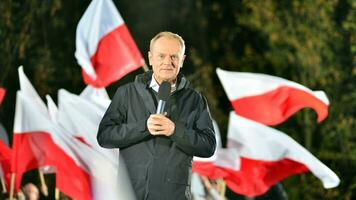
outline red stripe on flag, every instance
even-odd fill
[[[90,178],[86,171],[79,167],[70,156],[65,153],[51,138],[50,134],[43,132],[30,132],[26,133],[15,133],[13,139],[13,147],[12,172],[16,173],[16,177],[15,190],[18,190],[20,186],[23,173],[30,170],[38,168],[42,166],[54,166],[56,170],[56,187],[62,192],[74,199],[81,200],[87,200],[91,199]]]
[[[135,70],[144,64],[144,61],[138,49],[125,24],[123,24],[112,31],[102,38],[98,45],[96,53],[91,57],[91,62],[93,66],[97,76],[95,80],[92,79],[82,70],[83,77],[86,84],[90,84],[94,86],[99,88],[108,86],[111,83],[118,80],[130,72]]]
[[[206,176],[211,179],[223,178],[230,189],[236,193],[245,195],[253,197],[264,193],[273,185],[284,179],[289,176],[296,174],[307,172],[309,171],[306,166],[298,162],[288,159],[284,159],[276,161],[267,161],[255,160],[241,157],[241,166],[239,170],[235,170],[221,167],[214,164],[210,162],[193,162],[193,171],[199,174],[199,175]]]
[[[5,89],[0,87],[0,105],[1,105],[6,93],[6,90]]]
[[[309,107],[315,110],[318,116],[318,122],[322,121],[327,117],[328,113],[328,106],[323,102],[310,93],[295,88],[284,86],[276,89],[272,91],[262,94],[254,96],[250,96],[230,101],[236,113],[242,116],[261,123],[268,125],[276,125],[284,121],[296,112],[301,109],[305,107]]]
[[[209,179],[214,179],[223,178],[227,177],[229,174],[226,168],[220,167],[214,164],[216,163],[212,162],[208,162],[194,161],[192,167],[193,172],[195,172],[199,174],[201,176],[205,176],[211,178]]]
[[[238,171],[231,169],[221,167],[217,166],[212,163],[202,162],[193,162],[193,171],[201,175],[206,176],[212,179],[220,178],[224,179],[228,187],[233,191],[237,193],[246,195],[251,196],[256,196],[265,193],[271,186],[287,177],[292,175],[309,171],[307,167],[302,164],[289,159],[284,159],[276,161],[262,161],[245,158],[241,157],[241,167]]]
[[[241,157],[241,169],[237,172],[233,170],[229,170],[229,175],[225,180],[228,187],[233,191],[237,193],[244,194],[251,196],[256,196],[265,193],[271,186],[288,177],[292,175],[307,172],[309,171],[306,166],[298,162],[288,159],[284,159],[276,161],[263,161],[250,159]]]

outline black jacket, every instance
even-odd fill
[[[165,108],[168,113],[168,117],[175,123],[175,131],[170,137],[162,136],[151,136],[147,129],[146,124],[149,115],[156,112],[157,94],[149,86],[152,76],[152,72],[150,71],[136,77],[136,81],[123,86],[118,89],[100,124],[97,138],[100,145],[106,148],[120,148],[120,153],[126,165],[137,199],[172,200],[179,199],[191,199],[190,190],[190,181],[192,160],[192,156],[209,157],[214,153],[216,143],[211,119],[206,100],[202,95],[191,88],[185,78],[181,75],[178,76],[176,91],[171,94]]]

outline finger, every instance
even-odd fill
[[[147,126],[162,126],[166,124],[164,121],[158,120],[150,120],[148,121],[147,122]]]
[[[160,124],[163,119],[161,117],[157,116],[150,116],[152,117],[148,118],[147,122],[149,123],[156,124]]]
[[[164,127],[160,125],[152,124],[150,124],[146,127],[150,130],[154,130],[155,131],[160,130],[164,130]]]
[[[149,116],[151,117],[149,118],[156,119],[163,119],[167,117],[163,114],[153,114]]]
[[[160,131],[156,131],[155,130],[154,135],[165,135],[168,133],[164,130],[158,130]]]

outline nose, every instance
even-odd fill
[[[173,58],[172,60],[171,56],[167,55],[167,57],[166,55],[163,61],[164,64],[171,64],[173,62]]]

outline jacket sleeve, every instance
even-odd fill
[[[216,142],[215,135],[212,122],[206,100],[202,95],[201,101],[198,106],[198,111],[194,120],[193,127],[188,129],[186,126],[186,122],[180,121],[175,122],[175,131],[170,137],[177,145],[180,149],[189,155],[193,156],[204,157],[209,157],[213,155],[216,147]]]
[[[107,148],[124,148],[128,146],[132,145],[141,141],[147,137],[149,137],[149,134],[146,128],[146,119],[141,120],[133,123],[127,123],[127,104],[129,100],[128,92],[126,87],[122,87],[117,90],[111,103],[103,117],[100,123],[97,136],[97,140],[100,146]]]

